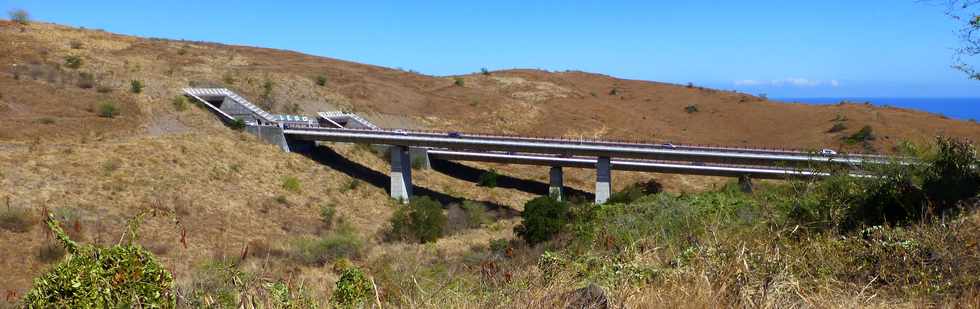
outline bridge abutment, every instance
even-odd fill
[[[558,166],[550,167],[550,171],[549,173],[550,177],[549,186],[549,195],[559,201],[563,201],[563,172],[562,167]]]
[[[609,157],[599,157],[597,161],[596,170],[597,179],[596,181],[595,204],[603,204],[608,200],[611,194],[611,165]]]
[[[390,149],[390,163],[391,167],[390,180],[390,196],[394,199],[401,201],[403,203],[408,203],[412,193],[411,168],[411,162],[409,158],[409,151],[408,147],[402,146],[392,146]]]

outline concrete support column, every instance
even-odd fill
[[[564,200],[563,199],[563,172],[562,167],[558,166],[550,167],[550,178],[549,195],[555,198],[560,201]]]
[[[411,162],[409,158],[409,151],[408,147],[402,146],[391,146],[390,151],[391,157],[390,161],[391,169],[390,194],[393,199],[399,200],[403,203],[408,203],[412,193],[411,168]]]
[[[597,161],[596,172],[597,177],[595,195],[595,204],[600,204],[604,203],[609,199],[611,192],[611,166],[609,157],[599,157]]]

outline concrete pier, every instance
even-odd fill
[[[609,157],[599,157],[596,166],[596,173],[597,177],[595,195],[595,204],[600,204],[604,203],[609,199],[611,192],[611,166]]]
[[[560,201],[564,200],[563,193],[563,172],[562,167],[558,166],[550,167],[550,171],[549,173],[550,177],[549,186],[549,195]]]
[[[411,167],[411,162],[409,158],[409,151],[408,147],[402,146],[392,146],[390,149],[391,158],[390,159],[391,171],[390,180],[390,196],[394,199],[401,201],[403,203],[408,203],[412,194]]]

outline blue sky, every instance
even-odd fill
[[[24,8],[39,20],[142,36],[209,41],[278,48],[437,75],[468,73],[481,69],[532,68],[597,72],[625,78],[695,84],[780,97],[980,97],[980,81],[967,80],[963,74],[950,68],[952,49],[957,46],[954,22],[944,15],[943,8],[913,0],[869,1],[668,1],[404,1],[28,1],[0,0],[0,9]]]

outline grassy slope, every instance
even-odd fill
[[[746,95],[654,83],[622,80],[580,72],[552,73],[522,70],[464,76],[466,87],[453,87],[453,80],[283,51],[215,44],[145,39],[46,24],[32,24],[24,31],[7,22],[0,22],[0,106],[0,195],[15,208],[31,209],[36,219],[42,208],[76,217],[85,240],[111,243],[119,234],[126,218],[140,208],[152,207],[177,211],[182,228],[162,217],[147,221],[144,239],[176,273],[179,281],[187,281],[197,264],[217,256],[235,256],[248,242],[262,242],[284,249],[291,239],[318,234],[317,207],[332,203],[363,237],[373,238],[393,209],[383,189],[365,184],[349,190],[351,178],[297,155],[282,153],[249,137],[220,127],[203,110],[175,111],[168,101],[187,84],[224,84],[259,102],[265,80],[275,84],[266,104],[279,111],[295,108],[307,112],[340,108],[363,112],[387,125],[531,134],[656,139],[702,143],[776,145],[817,148],[834,143],[838,137],[824,133],[838,113],[847,116],[850,132],[868,123],[883,137],[873,144],[885,152],[897,138],[922,139],[938,133],[976,138],[980,136],[978,125],[915,112],[853,105],[817,107],[766,102]],[[0,232],[1,289],[23,293],[32,277],[48,266],[35,256],[47,237],[37,225],[29,233]],[[504,220],[491,229],[466,231],[439,241],[435,248],[373,242],[369,256],[408,255],[428,256],[430,249],[449,256],[467,253],[469,246],[510,235],[513,220]],[[416,184],[455,197],[485,201],[516,207],[533,195],[510,189],[486,189],[430,171],[418,172]],[[286,259],[246,266],[270,276],[314,279],[325,290],[335,276],[329,269],[293,265]],[[368,168],[383,174],[386,163],[356,147],[338,145],[332,148]],[[675,191],[705,188],[719,180],[692,177],[658,176],[668,179],[668,188]],[[109,94],[76,87],[79,72],[93,73],[98,84],[113,90]],[[591,171],[569,171],[567,184],[591,192]],[[121,107],[121,117],[107,119],[96,116],[96,104],[110,100]],[[543,180],[546,172],[498,166],[498,170],[521,178]],[[80,55],[85,63],[77,71],[61,66],[66,55]],[[282,189],[282,177],[296,176],[302,185],[301,193]],[[129,80],[143,80],[148,86],[139,96],[127,93]],[[310,76],[327,75],[328,86],[316,88]],[[687,115],[682,108],[697,103],[701,112]],[[649,175],[621,173],[618,179],[640,179]],[[187,229],[187,250],[179,243],[181,229]],[[72,40],[82,43],[80,50],[70,47]],[[276,200],[284,195],[288,206]]]

